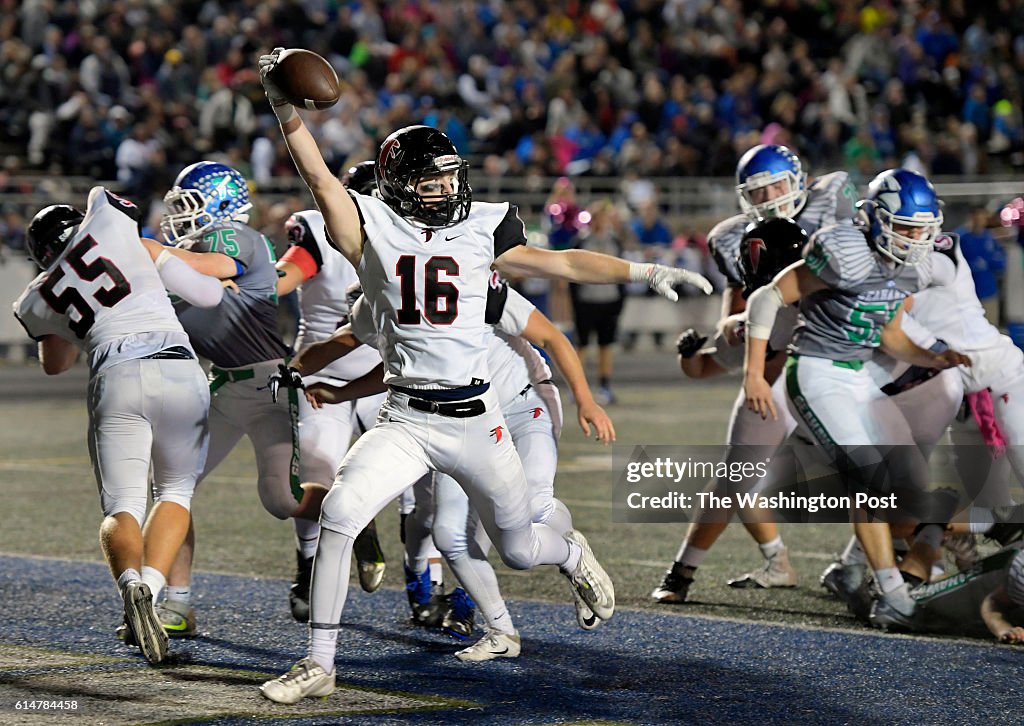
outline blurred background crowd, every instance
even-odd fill
[[[25,220],[64,179],[110,181],[159,216],[160,199],[182,167],[205,158],[232,164],[254,182],[258,223],[278,242],[282,218],[309,205],[259,84],[255,59],[275,46],[310,48],[331,60],[344,84],[339,104],[306,118],[335,170],[373,156],[378,142],[395,128],[421,122],[442,128],[473,164],[472,181],[478,192],[508,187],[487,180],[511,180],[536,203],[523,203],[526,219],[555,248],[595,243],[607,251],[677,263],[717,278],[707,253],[706,233],[718,218],[735,211],[729,180],[741,153],[757,143],[783,143],[797,151],[812,174],[845,168],[861,186],[881,169],[905,165],[940,181],[1011,174],[1024,166],[1024,0],[666,0],[399,0],[384,3],[371,0],[0,0],[0,248],[20,248]],[[947,218],[976,239],[980,296],[997,296],[1002,260],[997,210],[1020,192],[1007,184],[1005,197],[974,204]],[[687,189],[680,180],[716,177],[728,200],[697,214],[680,215]]]

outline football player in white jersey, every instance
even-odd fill
[[[742,350],[743,341],[734,330],[743,322],[735,316],[745,311],[747,288],[739,263],[746,251],[741,248],[746,228],[760,220],[781,218],[794,220],[809,236],[824,226],[852,221],[856,193],[846,171],[837,171],[823,175],[811,182],[798,156],[787,147],[779,145],[758,145],[745,152],[736,166],[736,191],[741,212],[717,224],[709,233],[708,241],[717,265],[727,281],[716,338],[718,350]],[[726,522],[699,521],[690,527],[672,564],[650,597],[663,603],[684,603],[695,573],[709,550],[725,528]],[[788,560],[788,553],[776,524],[761,517],[744,519],[744,526],[758,545],[765,562],[764,566],[728,581],[732,587],[790,587],[796,585],[796,574]],[[732,455],[757,455],[757,447],[781,443],[788,432],[784,424],[767,422],[746,409],[744,395],[740,389],[730,415],[728,439]],[[700,335],[684,333],[677,345],[680,353],[691,355],[699,349]],[[774,384],[777,406],[785,407],[780,358],[769,378]],[[772,349],[781,351],[786,342],[777,341]]]
[[[303,210],[290,216],[285,226],[290,246],[276,265],[278,271],[277,292],[279,298],[298,288],[300,310],[299,331],[294,346],[296,350],[330,337],[348,318],[350,305],[345,291],[358,280],[354,267],[327,242],[322,215],[318,210]],[[362,434],[372,426],[385,396],[380,394],[326,409],[314,409],[304,397],[299,397],[299,476],[301,481],[329,488],[354,435]],[[355,541],[355,552],[360,583],[365,592],[373,592],[381,585],[385,569],[384,557],[377,539],[375,524],[371,522]],[[368,372],[380,363],[380,355],[373,347],[362,346],[343,361],[339,360],[318,373],[316,380],[341,385]],[[358,193],[369,195],[376,185],[373,161],[368,161],[354,166],[345,173],[344,183]],[[308,581],[293,584],[293,589],[306,585],[297,595],[308,602]],[[308,556],[299,565],[311,572],[312,556]]]
[[[40,362],[46,374],[55,375],[70,369],[82,348],[87,352],[90,371],[88,444],[104,517],[100,530],[101,547],[124,603],[124,625],[148,661],[158,664],[167,654],[168,640],[153,607],[188,529],[191,497],[206,455],[208,392],[203,371],[165,292],[165,286],[200,306],[215,306],[224,293],[219,279],[202,276],[170,256],[158,257],[156,266],[138,237],[138,207],[98,186],[90,192],[86,214],[64,204],[41,209],[27,229],[28,255],[44,270],[14,303],[14,313],[31,337],[39,342]],[[146,518],[150,466],[152,465],[154,506]]]
[[[799,425],[794,437],[814,443],[857,491],[865,491],[868,472],[880,468],[913,493],[927,490],[927,466],[899,409],[873,384],[863,364],[879,346],[893,357],[919,366],[941,369],[970,364],[970,359],[952,349],[934,353],[913,343],[899,327],[906,298],[932,282],[931,251],[942,222],[939,201],[927,179],[911,171],[900,169],[884,171],[871,182],[867,197],[861,204],[863,226],[837,225],[820,230],[812,238],[802,260],[781,273],[773,282],[749,297],[744,384],[748,406],[759,415],[778,417],[771,389],[764,377],[767,342],[779,309],[800,300],[800,317],[786,366],[787,402]],[[894,557],[889,524],[855,514],[855,529],[882,594],[872,607],[871,618],[876,625],[910,627],[914,604]],[[917,535],[915,547],[901,565],[909,572],[926,580],[946,521],[926,528]]]
[[[549,351],[572,389],[581,428],[588,437],[593,424],[600,442],[614,441],[614,429],[605,411],[596,404],[573,346],[540,311],[500,280],[492,285],[487,314],[498,318],[496,330],[488,345],[488,363],[508,427],[496,435],[511,437],[525,465],[533,521],[564,531],[572,530],[572,517],[566,506],[554,496],[553,484],[557,465],[557,443],[562,423],[561,403],[548,366],[530,343]],[[497,622],[509,617],[492,569],[486,559],[490,544],[457,481],[442,473],[434,473],[433,488],[417,486],[416,511],[412,519],[418,531],[433,532],[433,539],[472,598],[466,604],[456,597],[445,629],[455,637],[466,638],[473,632],[473,601],[479,603],[486,622]],[[301,351],[293,363],[310,372],[336,356],[345,356],[361,341],[376,343],[377,338],[368,306],[361,301],[355,305],[351,322],[323,345]],[[340,388],[318,382],[306,387],[306,394],[315,405],[348,401],[354,396],[384,389],[382,367],[350,386]],[[576,597],[577,620],[584,629],[594,629],[601,623],[584,601]],[[486,660],[495,655],[468,648],[455,655],[466,660]],[[417,551],[418,543],[412,537],[407,540],[408,560],[422,562],[427,556]],[[501,657],[513,657],[518,654],[504,653]]]
[[[435,469],[452,475],[465,489],[488,534],[505,563],[517,569],[556,563],[596,616],[606,621],[614,612],[614,588],[581,534],[532,524],[523,467],[509,438],[496,435],[507,426],[488,383],[485,307],[490,269],[521,276],[546,276],[590,283],[642,281],[675,300],[674,284],[690,283],[710,292],[711,285],[700,275],[662,266],[632,264],[618,259],[575,250],[556,252],[525,247],[525,229],[513,205],[473,202],[467,166],[444,134],[430,127],[408,127],[392,133],[381,145],[376,162],[379,199],[349,193],[328,168],[314,140],[293,107],[269,77],[280,51],[260,58],[261,77],[293,160],[322,212],[331,242],[356,268],[378,332],[389,393],[375,427],[356,442],[341,465],[334,486],[324,500],[312,585],[309,654],[287,673],[260,688],[265,698],[293,704],[305,697],[325,696],[334,690],[336,641],[347,591],[352,542],[369,520],[412,481]],[[496,652],[519,649],[518,633],[500,622],[474,648]]]

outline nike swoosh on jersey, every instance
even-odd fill
[[[450,236],[452,237],[447,236],[445,237],[445,241],[450,241],[460,237],[464,235],[459,234],[461,235]]]

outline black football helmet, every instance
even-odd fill
[[[472,191],[468,183],[468,163],[461,158],[451,141],[443,132],[428,126],[418,125],[399,129],[386,138],[380,148],[376,165],[376,178],[380,197],[398,214],[415,222],[434,228],[448,227],[463,221],[468,215],[472,199]],[[453,193],[424,198],[414,190],[417,184],[422,179],[455,171],[456,176]]]
[[[27,251],[30,258],[41,268],[46,269],[64,252],[77,228],[84,218],[84,214],[70,205],[60,204],[46,207],[36,214],[27,227]]]
[[[745,229],[738,257],[738,264],[744,284],[743,297],[745,298],[757,289],[771,282],[780,271],[801,259],[802,251],[808,240],[808,235],[797,222],[785,217],[778,217],[750,223]]]
[[[360,162],[348,168],[341,178],[342,183],[348,188],[357,193],[364,195],[370,195],[377,187],[376,173],[375,169],[376,165],[374,161],[369,160]]]

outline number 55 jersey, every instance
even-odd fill
[[[33,280],[14,304],[14,314],[32,338],[38,340],[52,334],[83,347],[87,354],[92,377],[119,362],[139,358],[175,346],[191,349],[187,336],[177,319],[163,284],[147,250],[140,243],[137,224],[138,208],[99,186],[91,190],[85,217],[65,251],[45,270]]]

